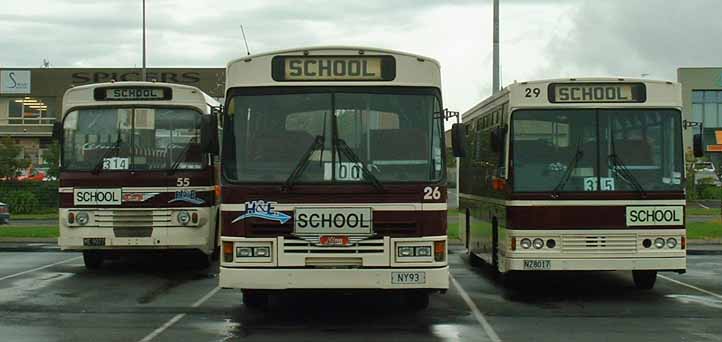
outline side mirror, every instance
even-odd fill
[[[461,124],[457,123],[452,125],[451,133],[452,137],[452,148],[454,156],[457,157],[464,158],[466,155],[466,140],[464,127]]]
[[[218,133],[218,128],[217,117],[210,115],[201,115],[201,150],[205,153],[209,153],[217,156],[219,150]]]
[[[63,135],[63,129],[62,122],[55,122],[53,126],[52,134],[52,138],[57,141],[60,142],[61,139]]]
[[[694,134],[693,139],[693,150],[694,156],[698,158],[704,156],[704,145],[703,138],[702,134],[697,133],[699,134]]]

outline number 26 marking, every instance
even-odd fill
[[[424,191],[424,197],[422,197],[426,200],[437,200],[441,198],[441,193],[439,189],[439,187],[425,187],[423,191]]]
[[[531,97],[537,98],[540,96],[541,90],[538,88],[525,88],[525,97],[528,98],[533,98]]]

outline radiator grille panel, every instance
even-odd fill
[[[635,254],[637,251],[637,239],[636,235],[601,235],[595,236],[573,235],[562,235],[562,252],[570,254],[580,253],[590,253],[629,254]]]

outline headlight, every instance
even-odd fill
[[[251,257],[253,254],[253,249],[250,247],[237,247],[236,250],[236,256],[241,257]]]
[[[414,255],[414,252],[413,247],[399,247],[398,250],[398,256],[401,257],[410,257]]]
[[[186,211],[181,211],[177,214],[177,218],[180,224],[185,225],[186,225],[190,222],[191,218],[190,214]]]
[[[542,239],[538,238],[535,238],[533,242],[533,247],[536,249],[540,249],[544,247],[544,241]]]
[[[520,245],[521,247],[525,249],[529,249],[530,248],[532,244],[530,239],[526,238],[525,238],[521,240]]]
[[[655,247],[659,249],[663,248],[665,245],[665,240],[662,238],[656,238],[654,242]]]
[[[668,248],[675,248],[677,245],[677,240],[674,238],[668,238],[666,242]]]
[[[546,241],[546,246],[551,249],[555,248],[556,244],[556,241],[554,239],[550,239]]]
[[[85,212],[80,212],[76,214],[76,219],[78,224],[82,225],[86,225],[89,221],[89,214]]]
[[[427,257],[431,256],[431,247],[429,246],[424,246],[420,247],[415,247],[415,256],[420,257]]]
[[[270,248],[268,247],[255,247],[254,250],[254,257],[269,257],[270,255]]]

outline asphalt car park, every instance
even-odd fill
[[[689,255],[689,273],[682,275],[663,273],[652,291],[641,291],[634,288],[630,274],[619,272],[555,273],[528,274],[517,279],[517,286],[506,289],[496,275],[486,269],[471,268],[461,246],[451,245],[451,287],[447,293],[433,295],[429,309],[417,312],[408,310],[399,295],[368,293],[354,295],[318,293],[276,296],[267,310],[250,310],[243,305],[240,291],[217,288],[217,264],[206,270],[187,268],[184,261],[175,257],[138,257],[114,260],[99,271],[86,271],[79,253],[61,253],[55,245],[17,243],[0,245],[0,336],[9,341],[222,341],[245,340],[270,341],[334,339],[363,341],[374,340],[445,341],[609,341],[682,341],[716,341],[722,334],[722,268],[719,254]]]

